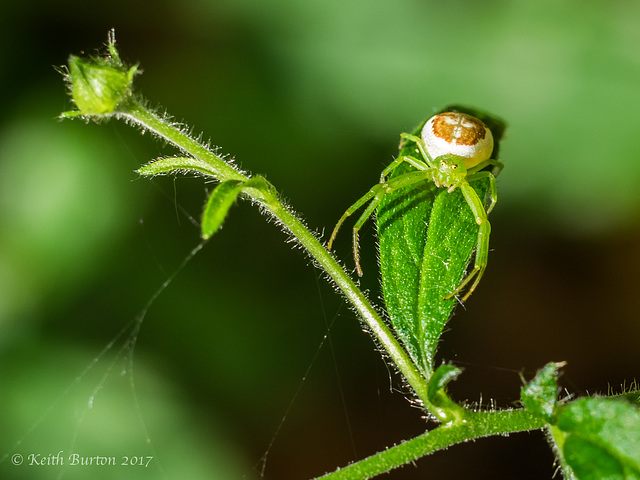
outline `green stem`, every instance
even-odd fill
[[[221,182],[229,180],[236,180],[240,182],[246,182],[248,178],[206,147],[192,138],[175,126],[171,124],[166,120],[159,117],[137,102],[132,102],[124,107],[126,110],[119,114],[117,114],[141,126],[144,130],[148,130],[153,132],[192,156],[208,164],[215,173],[217,179]]]
[[[331,278],[366,323],[371,331],[427,409],[431,407],[428,401],[428,384],[403,348],[386,325],[375,309],[345,271],[331,254],[291,211],[282,204],[279,199],[260,190],[248,188],[245,192],[249,197],[260,203],[278,220],[280,224],[292,233],[319,265]],[[203,145],[193,139],[176,127],[152,113],[140,104],[132,102],[120,115],[132,122],[140,125],[143,129],[152,131],[190,155],[206,163],[219,181],[236,180],[243,183],[249,179]]]
[[[418,459],[435,451],[444,449],[452,445],[479,438],[498,434],[511,433],[539,429],[545,427],[545,421],[532,415],[525,410],[509,410],[489,412],[467,412],[466,421],[461,423],[449,425],[443,425],[433,430],[338,470],[318,478],[325,480],[356,480],[367,479]]]

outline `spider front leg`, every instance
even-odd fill
[[[378,206],[388,187],[386,182],[374,185],[370,190],[350,207],[344,213],[335,226],[326,248],[330,250],[340,228],[346,219],[368,202],[370,202],[365,210],[356,223],[353,229],[353,249],[356,268],[359,276],[362,276],[362,270],[359,263],[358,242],[358,233],[360,229]]]
[[[363,225],[374,212],[386,194],[407,186],[429,179],[433,180],[433,170],[423,164],[421,170],[408,172],[399,176],[375,185],[362,197],[351,206],[342,216],[337,223],[326,247],[330,250],[340,228],[346,219],[368,202],[370,202],[353,227],[352,236],[354,258],[357,272],[359,276],[363,275],[359,259],[358,234]],[[394,170],[403,161],[409,161],[412,165],[418,161],[409,157],[401,157],[397,159],[384,171],[387,175]]]
[[[350,207],[348,208],[339,220],[336,225],[327,244],[327,249],[331,251],[333,242],[335,239],[340,228],[346,219],[354,213],[361,207],[375,197],[382,184],[378,184],[373,187],[363,196]]]
[[[489,181],[489,200],[490,202],[488,208],[486,208],[486,214],[488,215],[492,210],[497,202],[497,191],[496,178],[502,170],[504,166],[501,162],[493,159],[490,159],[468,170],[467,180],[469,183],[486,177]],[[480,171],[490,165],[494,168],[490,171]]]
[[[476,246],[476,250],[474,266],[470,273],[465,277],[457,288],[444,298],[449,299],[460,292],[473,280],[471,286],[462,299],[464,303],[478,286],[487,265],[489,248],[489,239],[491,228],[487,216],[487,212],[483,204],[475,191],[467,181],[459,186],[462,193],[474,216],[479,228]],[[479,178],[474,176],[473,180]],[[492,174],[489,179],[493,178]],[[484,177],[483,174],[480,178]]]
[[[346,219],[361,207],[368,202],[378,194],[380,190],[388,186],[386,179],[401,163],[406,162],[410,164],[419,170],[428,170],[430,166],[412,157],[406,156],[402,156],[397,158],[381,172],[380,182],[372,188],[349,208],[338,221],[327,244],[327,248],[331,250],[332,246],[339,229]],[[360,223],[361,217],[358,222],[361,227],[373,211],[372,208],[367,217]],[[376,206],[380,203],[382,196],[377,201]],[[409,134],[401,134],[405,136]]]
[[[359,231],[367,220],[377,208],[385,194],[391,191],[386,183],[378,184],[371,188],[370,193],[375,190],[377,193],[374,194],[373,198],[355,224],[352,231],[352,236],[353,252],[356,269],[359,276],[364,275],[360,264],[358,238]]]

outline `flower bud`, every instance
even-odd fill
[[[97,115],[114,113],[122,103],[131,96],[131,85],[138,66],[127,69],[120,60],[114,45],[110,42],[109,49],[112,55],[104,57],[81,58],[74,55],[69,56],[69,68],[66,76],[70,84],[71,94],[78,110],[74,115]]]

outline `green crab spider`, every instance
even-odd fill
[[[366,221],[374,212],[385,195],[399,189],[426,181],[432,182],[435,186],[444,188],[450,193],[459,188],[479,227],[477,239],[474,266],[456,289],[444,298],[449,299],[461,292],[468,285],[472,283],[461,301],[466,301],[478,285],[486,268],[489,248],[490,224],[487,217],[497,202],[497,191],[495,178],[503,168],[503,163],[490,158],[493,151],[493,137],[489,128],[477,118],[467,114],[455,112],[445,112],[431,117],[426,123],[421,133],[421,138],[405,133],[401,134],[401,139],[415,142],[417,147],[416,152],[423,160],[410,156],[400,156],[382,171],[379,183],[375,185],[346,211],[338,221],[327,244],[327,249],[331,249],[339,229],[346,219],[367,203],[369,203],[353,227],[352,239],[356,271],[360,277],[363,273],[360,265],[358,243],[358,233]],[[470,183],[487,178],[489,182],[489,204],[487,208]],[[388,179],[395,169],[405,161],[416,169],[393,178]],[[490,171],[483,169],[493,167]]]

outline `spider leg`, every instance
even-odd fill
[[[426,146],[423,139],[411,134],[404,133],[400,134],[402,139],[412,141],[418,146],[418,150],[421,154],[425,160],[429,167],[434,168],[436,166],[434,161],[431,157],[427,151]]]
[[[384,183],[387,177],[388,176],[404,161],[403,157],[397,157],[394,161],[385,168],[381,173],[380,179],[380,183]]]
[[[327,248],[330,250],[340,228],[346,219],[368,202],[373,199],[374,206],[368,206],[364,213],[359,219],[357,223],[359,230],[366,220],[373,212],[380,202],[385,193],[389,193],[397,188],[412,184],[423,179],[433,177],[432,172],[425,175],[425,171],[430,172],[433,170],[430,165],[411,156],[400,156],[392,161],[382,172],[380,178],[380,182],[372,187],[368,192],[347,209],[337,223],[327,244]],[[388,181],[386,179],[404,161],[418,170],[404,174]],[[359,274],[362,275],[358,260],[359,256],[357,248],[357,231],[354,231],[354,253]],[[421,140],[416,137],[410,136],[412,140],[420,142]]]
[[[433,175],[432,169],[426,170],[412,171],[394,178],[384,183],[380,183],[371,188],[365,197],[373,195],[372,200],[354,225],[352,233],[353,250],[356,269],[359,276],[363,275],[360,263],[358,240],[358,235],[360,230],[369,217],[373,214],[385,195],[403,187],[409,186],[427,179],[432,179]]]
[[[485,171],[481,171],[468,176],[466,180],[470,183],[474,181],[486,178],[489,180],[489,199],[490,203],[486,211],[487,216],[491,212],[497,202],[497,188],[495,175],[491,172]]]
[[[411,156],[399,156],[381,172],[380,183],[384,183],[386,179],[398,166],[404,162],[408,163],[419,171],[423,171],[432,168],[426,163]]]
[[[493,167],[490,173],[495,177],[497,177],[504,167],[504,164],[494,159],[488,159],[473,167],[467,170],[467,174],[474,174],[479,172],[488,166],[493,166]]]
[[[398,189],[418,183],[425,180],[433,180],[434,171],[425,164],[420,162],[420,170],[411,171],[375,185],[363,196],[347,209],[335,226],[327,245],[327,249],[331,250],[334,241],[340,228],[346,219],[368,202],[370,202],[353,227],[352,237],[354,258],[358,275],[362,276],[362,271],[359,260],[358,235],[359,231],[367,220],[374,212],[380,203],[385,194],[390,193]],[[393,171],[402,161],[408,161],[412,164],[419,161],[410,157],[400,157],[400,160],[396,159],[386,170],[389,172]]]
[[[363,276],[363,272],[360,263],[358,239],[359,230],[361,229],[364,224],[377,208],[385,194],[391,191],[386,184],[378,184],[371,189],[370,192],[377,187],[379,187],[377,192],[354,226],[352,232],[353,252],[356,269],[359,276]]]
[[[328,250],[331,250],[333,242],[334,241],[341,226],[348,217],[354,213],[361,207],[377,195],[378,191],[382,188],[383,184],[380,183],[371,188],[368,192],[347,209],[337,223],[328,242],[327,247]]]
[[[487,266],[489,247],[489,238],[491,229],[490,224],[487,218],[487,212],[483,204],[475,191],[468,182],[464,182],[460,186],[461,191],[472,212],[479,227],[476,248],[476,252],[474,266],[470,273],[464,278],[459,286],[444,298],[449,299],[460,292],[472,281],[471,286],[462,299],[463,302],[466,301],[478,285]]]

